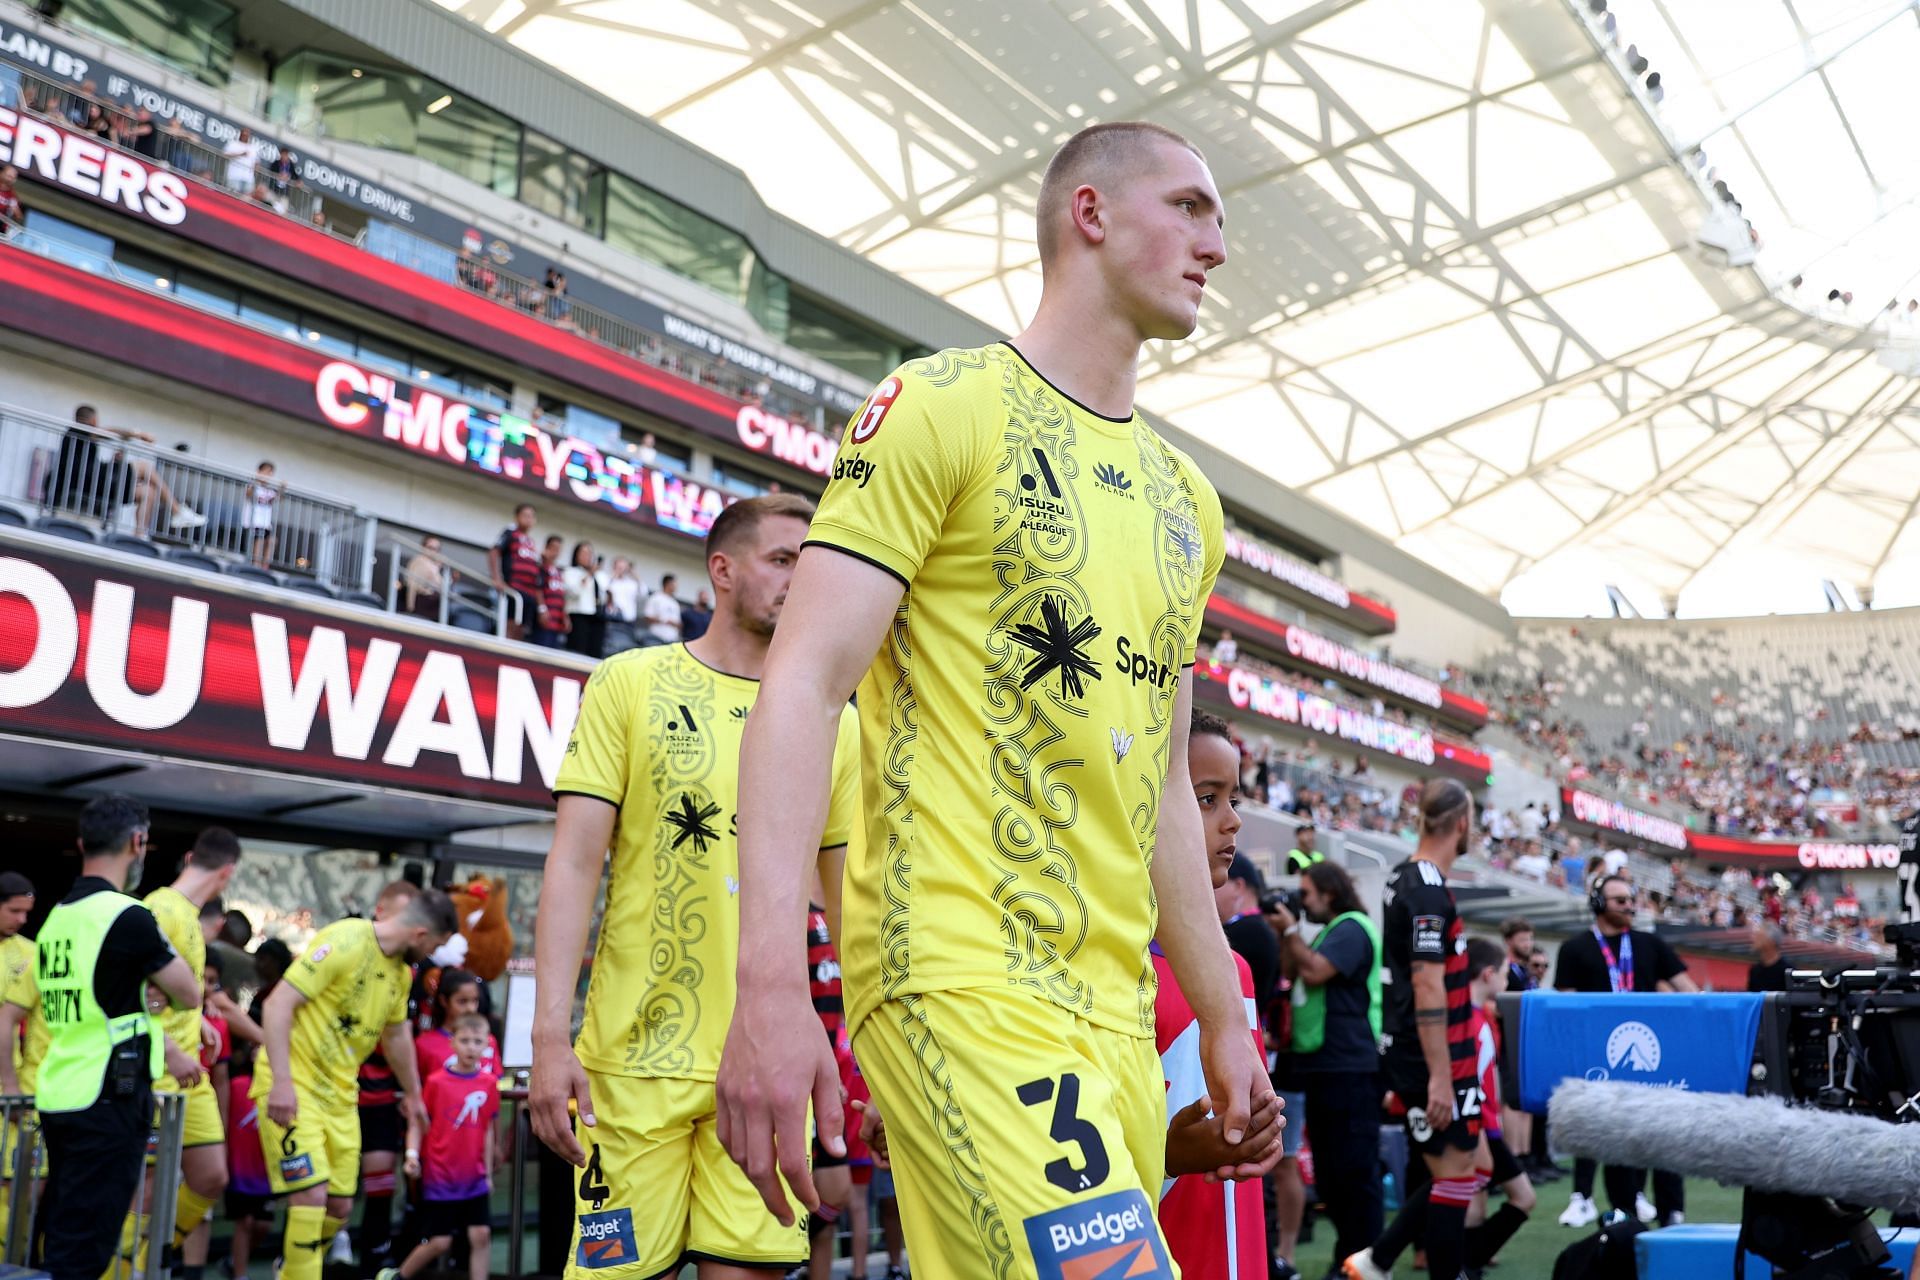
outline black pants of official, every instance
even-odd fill
[[[1381,1089],[1374,1074],[1303,1074],[1306,1099],[1305,1116],[1287,1116],[1287,1124],[1304,1123],[1312,1145],[1316,1191],[1337,1234],[1333,1256],[1335,1263],[1374,1243],[1383,1229],[1383,1202],[1379,1155]]]
[[[98,1280],[115,1253],[124,1221],[141,1181],[153,1108],[151,1094],[143,1088],[131,1097],[103,1099],[83,1112],[42,1114],[41,1123],[48,1159],[48,1179],[42,1216],[45,1245],[42,1264],[54,1280]]]
[[[1646,1189],[1648,1171],[1644,1169],[1609,1165],[1604,1169],[1604,1183],[1610,1207],[1632,1216],[1635,1210],[1636,1197]],[[1657,1222],[1666,1223],[1672,1214],[1685,1211],[1684,1181],[1680,1174],[1654,1169],[1652,1178]],[[1592,1197],[1597,1161],[1582,1157],[1576,1159],[1574,1171],[1575,1192]]]

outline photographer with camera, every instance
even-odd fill
[[[1314,1135],[1315,1185],[1338,1236],[1333,1256],[1341,1260],[1371,1245],[1383,1227],[1383,1200],[1377,1152],[1381,1090],[1377,1077],[1383,1006],[1381,937],[1346,871],[1332,862],[1309,863],[1303,874],[1297,904],[1273,894],[1262,904],[1280,944],[1283,966],[1292,978],[1292,1081],[1305,1095],[1305,1127]],[[1305,940],[1296,905],[1307,921],[1321,927],[1310,943]]]
[[[1560,991],[1593,993],[1698,992],[1698,988],[1671,947],[1655,934],[1633,930],[1635,892],[1629,880],[1619,875],[1605,874],[1593,881],[1587,902],[1595,918],[1589,932],[1572,936],[1561,947],[1553,985]],[[1683,1220],[1684,1182],[1678,1175],[1662,1171],[1654,1173],[1654,1203],[1649,1206],[1641,1189],[1645,1184],[1646,1170],[1608,1166],[1604,1177],[1611,1207],[1667,1227]],[[1597,1162],[1583,1158],[1575,1161],[1574,1190],[1560,1224],[1584,1228],[1598,1218],[1592,1198]]]

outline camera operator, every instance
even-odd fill
[[[1624,876],[1604,875],[1594,881],[1587,902],[1595,918],[1589,932],[1572,936],[1561,947],[1553,986],[1560,991],[1593,993],[1694,992],[1699,990],[1670,946],[1657,935],[1632,929],[1635,899],[1631,883]],[[1654,1205],[1648,1206],[1642,1193],[1646,1170],[1608,1166],[1604,1177],[1611,1207],[1666,1226],[1683,1220],[1684,1184],[1679,1175],[1657,1170],[1654,1177]],[[1598,1218],[1592,1199],[1596,1162],[1582,1158],[1575,1162],[1573,1195],[1559,1221],[1565,1226],[1584,1227]]]
[[[1314,1135],[1315,1184],[1338,1236],[1333,1257],[1341,1260],[1367,1247],[1382,1233],[1383,1204],[1377,1152],[1381,1093],[1377,1075],[1383,1009],[1381,937],[1346,871],[1332,862],[1309,863],[1302,876],[1299,898],[1307,921],[1322,926],[1310,944],[1303,940],[1302,926],[1284,901],[1269,900],[1268,919],[1281,942],[1283,964],[1293,979],[1292,1084],[1305,1094],[1305,1128]]]

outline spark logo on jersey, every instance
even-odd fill
[[[582,1268],[595,1269],[627,1265],[636,1261],[636,1246],[630,1209],[621,1209],[579,1215],[576,1264]]]
[[[1024,1225],[1038,1280],[1173,1280],[1174,1274],[1148,1202],[1139,1190],[1128,1190],[1097,1197],[1026,1219]]]

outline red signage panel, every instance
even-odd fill
[[[544,808],[577,713],[587,668],[465,641],[450,632],[428,634],[367,617],[253,596],[211,577],[179,575],[56,551],[24,539],[0,540],[0,729],[93,746],[103,745],[296,774]]]

